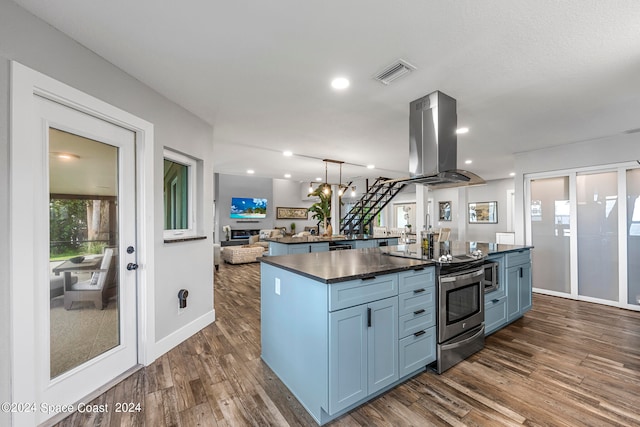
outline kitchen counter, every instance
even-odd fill
[[[327,284],[341,282],[356,279],[368,278],[380,274],[391,273],[414,269],[421,266],[433,265],[434,263],[429,260],[394,257],[382,254],[380,247],[364,249],[341,251],[313,252],[313,253],[263,257],[259,259],[262,263],[269,264]]]
[[[261,357],[319,425],[324,425],[420,373],[437,358],[436,284],[442,263],[423,257],[419,244],[409,244],[361,249],[268,256],[261,258]],[[470,242],[449,242],[436,245],[438,253],[462,257],[480,249],[484,255],[500,259],[500,276],[504,278],[503,286],[489,296],[488,318],[493,332],[519,317],[531,307],[531,292],[529,246]]]
[[[335,235],[330,237],[315,236],[293,237],[271,238],[265,240],[269,242],[269,256],[275,256],[329,251],[332,250],[341,250],[371,248],[383,246],[398,245],[398,237],[375,237],[364,235]]]
[[[331,251],[275,256],[261,257],[260,261],[301,275],[308,278],[328,284],[369,277],[381,274],[398,272],[436,264],[436,262],[423,255],[422,250],[419,244],[409,244],[374,248],[342,251]],[[449,254],[456,256],[467,255],[478,249],[487,255],[512,252],[532,248],[525,245],[510,245],[491,243],[467,242],[451,241],[437,244],[438,256]]]
[[[458,241],[446,241],[448,242],[436,243],[434,249],[433,258],[437,259],[442,255],[451,255],[454,257],[471,254],[475,251],[480,251],[485,255],[489,255],[519,251],[532,248],[532,246],[476,242]],[[431,259],[423,253],[420,243],[413,244],[392,246],[380,248],[380,252],[399,257],[426,260]]]
[[[265,238],[264,241],[275,242],[285,244],[299,244],[304,243],[327,242],[335,242],[354,241],[358,240],[362,241],[379,240],[386,240],[391,237],[374,237],[366,235],[348,235],[320,236],[309,235],[308,236],[297,237],[289,236],[277,238]]]

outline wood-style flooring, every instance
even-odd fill
[[[483,350],[441,375],[425,372],[329,424],[333,426],[607,426],[639,426],[640,420],[640,313],[595,304],[535,294],[533,300],[533,309],[521,319],[489,337]],[[221,265],[215,276],[215,296],[216,322],[97,398],[93,403],[141,402],[142,411],[133,413],[74,414],[57,425],[62,426],[311,426],[316,424],[288,390],[260,359],[260,304],[259,263],[244,265]]]

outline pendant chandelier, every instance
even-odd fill
[[[322,185],[323,189],[323,193],[329,196],[332,190],[331,189],[332,185],[336,185],[338,188],[338,196],[341,197],[343,196],[344,192],[348,187],[347,185],[342,183],[342,164],[345,162],[331,159],[322,159],[325,164],[325,180]],[[328,167],[329,163],[338,164],[339,166],[339,179],[337,184],[333,184],[329,183],[328,176]],[[353,187],[353,192],[355,192],[355,187]]]

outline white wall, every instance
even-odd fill
[[[10,1],[0,0],[0,121],[0,149],[2,153],[2,162],[6,162],[6,129],[8,121],[6,94],[9,87],[7,59],[14,60],[150,122],[155,125],[154,170],[148,171],[148,178],[156,182],[152,212],[156,227],[153,231],[155,259],[141,268],[154,269],[155,283],[148,284],[155,289],[155,337],[150,338],[155,343],[169,337],[161,347],[166,348],[178,343],[192,334],[196,319],[211,319],[213,314],[212,223],[213,182],[212,161],[212,129],[210,125],[138,81]],[[193,242],[165,244],[162,237],[163,212],[162,201],[163,147],[173,148],[203,161],[202,182],[201,231],[209,239]],[[190,289],[189,308],[180,317],[177,313],[178,303],[177,292],[182,286]],[[0,399],[8,388],[5,381],[8,351],[1,351],[0,359]],[[0,235],[8,235],[9,229],[4,217],[7,203],[0,203]],[[8,298],[0,298],[0,317],[8,316]],[[0,267],[6,266],[7,258],[1,251],[6,250],[6,241],[0,242]],[[0,339],[8,334],[9,321],[0,321]],[[6,201],[7,181],[3,178],[0,190],[0,202]],[[8,268],[0,268],[0,278],[4,278]],[[6,292],[7,286],[1,286],[0,297]],[[10,165],[10,167],[28,167],[28,165]],[[7,168],[1,167],[2,174],[6,175]]]
[[[312,199],[303,200],[301,197],[304,188],[308,192],[308,183],[301,183],[294,181],[283,179],[273,179],[273,191],[275,207],[309,208],[313,203]],[[296,227],[296,233],[303,231],[305,226],[309,226],[313,227],[317,225],[317,220],[302,220],[280,219],[275,218],[275,227],[286,227],[289,232],[291,223],[295,223]]]
[[[11,402],[11,369],[9,356],[10,328],[10,300],[9,295],[10,291],[9,280],[9,240],[3,237],[0,241],[0,402]],[[9,62],[0,56],[0,235],[9,236],[9,167],[8,163],[9,151],[9,133],[8,129],[9,93],[8,89],[9,71]],[[10,413],[0,411],[0,425],[10,425]]]
[[[464,219],[466,222],[466,240],[470,241],[491,242],[496,242],[496,232],[502,232],[507,231],[507,190],[514,190],[514,183],[513,179],[498,180],[488,181],[486,185],[466,188],[467,194],[467,203],[497,201],[498,213],[498,224],[468,224],[468,217],[467,206],[457,206],[461,213],[464,213]]]

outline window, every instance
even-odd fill
[[[197,161],[182,154],[164,149],[164,178],[163,182],[164,198],[164,238],[168,239],[192,236],[196,235],[196,171]]]

